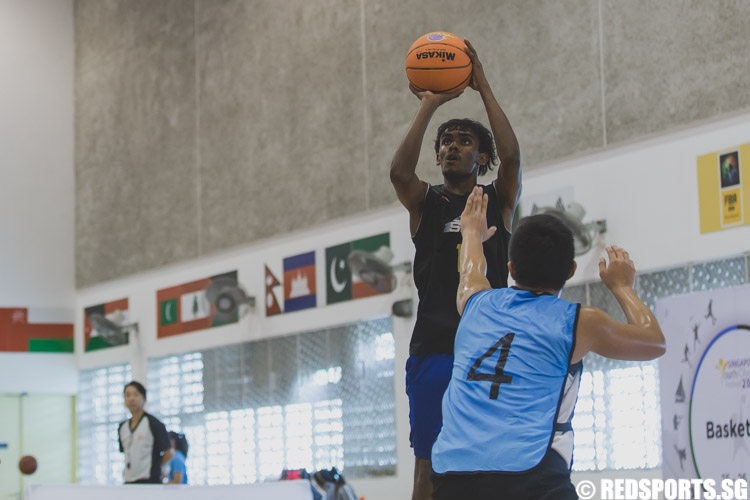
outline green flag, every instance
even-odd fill
[[[168,325],[172,324],[177,323],[179,319],[178,315],[177,302],[178,298],[174,298],[165,300],[160,303],[160,325]]]
[[[326,272],[327,294],[327,304],[331,304],[346,301],[352,299],[352,274],[347,262],[347,258],[351,249],[351,243],[346,243],[337,246],[326,248]]]

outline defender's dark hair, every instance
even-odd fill
[[[131,381],[131,382],[125,385],[123,392],[130,386],[134,387],[138,392],[142,394],[145,400],[146,398],[146,388],[140,383],[135,381]]]
[[[168,434],[170,439],[174,440],[175,444],[175,449],[182,452],[187,458],[189,445],[186,438],[184,434],[175,432],[171,430]]]
[[[564,286],[572,267],[574,258],[574,243],[572,231],[560,220],[552,215],[546,214],[539,214],[522,218],[512,233],[509,251],[509,256],[515,272],[516,280],[520,285],[537,288],[560,289]]]
[[[480,176],[485,174],[488,170],[492,170],[492,165],[498,165],[498,159],[492,134],[485,126],[478,122],[467,118],[462,119],[452,119],[440,125],[438,129],[434,146],[436,154],[439,154],[441,136],[446,132],[455,130],[472,132],[477,135],[479,142],[479,153],[486,153],[488,157],[488,163],[479,166],[478,173]]]

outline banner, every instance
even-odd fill
[[[667,353],[659,360],[662,409],[663,475],[665,479],[691,478],[712,479],[718,483],[723,479],[747,479],[750,460],[750,285],[671,297],[656,301],[656,315],[667,340]]]
[[[103,349],[120,345],[124,345],[129,343],[129,332],[124,332],[121,338],[112,338],[105,332],[101,332],[92,324],[91,319],[92,315],[98,315],[112,322],[118,326],[127,325],[130,321],[128,298],[117,300],[84,308],[84,348],[85,352]]]
[[[700,156],[697,160],[698,187],[700,215],[700,232],[705,233],[750,224],[750,207],[748,203],[750,196],[750,143],[732,148]]]
[[[17,308],[0,308],[0,351],[23,352],[61,352],[70,353],[74,352],[74,326],[72,322],[67,322],[63,317],[69,315],[56,310]]]
[[[316,283],[315,252],[309,252],[303,254],[283,259],[284,293],[284,312],[290,312],[315,307],[317,302]]]
[[[326,278],[327,304],[331,304],[376,295],[380,293],[368,286],[352,273],[347,261],[350,251],[360,250],[375,254],[382,247],[390,248],[390,233],[383,233],[377,235],[326,248]]]
[[[316,307],[317,303],[315,252],[311,251],[281,259],[274,263],[266,263],[264,267],[265,271],[264,279],[265,289],[265,306],[266,316],[271,316]]]
[[[161,338],[224,325],[239,322],[239,316],[237,312],[228,319],[219,319],[216,315],[216,308],[207,300],[206,293],[207,289],[217,280],[226,279],[237,281],[237,271],[230,272],[175,286],[157,291],[157,337]]]

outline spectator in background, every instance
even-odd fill
[[[189,446],[184,434],[170,431],[169,436],[173,457],[168,463],[169,471],[168,480],[167,484],[187,484],[186,464],[185,463]]]
[[[161,484],[163,476],[163,471],[172,457],[172,453],[167,432],[164,424],[155,417],[145,412],[144,408],[146,401],[146,388],[138,382],[132,381],[125,386],[124,391],[125,404],[131,414],[131,418],[119,423],[118,434],[120,451],[125,454],[125,467],[123,475],[125,484],[145,483],[150,484]]]

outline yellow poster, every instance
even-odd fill
[[[750,210],[748,202],[750,198],[750,142],[740,146],[700,156],[697,160],[697,166],[700,218],[700,232],[705,233],[750,224]]]
[[[722,191],[722,224],[725,225],[740,223],[742,222],[741,203],[741,191],[737,188]]]

